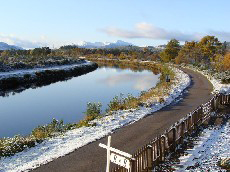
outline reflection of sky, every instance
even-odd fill
[[[106,85],[111,87],[115,87],[118,85],[128,83],[133,85],[133,89],[140,91],[146,90],[155,86],[158,81],[159,75],[145,74],[136,73],[132,73],[130,74],[122,74],[109,76],[103,79],[97,80],[100,82],[101,82]]]

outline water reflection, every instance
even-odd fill
[[[111,101],[113,97],[122,93],[126,95],[129,93],[137,96],[141,91],[146,90],[154,86],[158,79],[159,75],[155,75],[150,71],[143,70],[142,72],[134,72],[129,69],[120,69],[109,67],[103,67],[85,75],[79,76],[63,82],[59,82],[46,86],[34,89],[30,88],[18,94],[13,95],[11,94],[7,97],[0,97],[0,137],[12,136],[16,134],[20,134],[25,135],[30,133],[32,129],[39,125],[43,125],[49,123],[54,118],[59,120],[63,119],[65,123],[70,123],[77,122],[85,117],[84,113],[86,110],[86,106],[87,102],[101,102],[103,106],[103,111],[107,108],[107,104]]]
[[[132,85],[132,88],[139,91],[143,91],[155,86],[157,83],[158,79],[160,75],[160,74],[154,76],[151,74],[144,74],[136,73],[133,73],[129,74],[120,74],[106,77],[106,78],[98,80],[98,82],[101,82],[105,84],[110,87],[115,87],[118,85],[129,83],[133,84]]]

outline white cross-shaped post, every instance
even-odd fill
[[[99,143],[99,146],[103,148],[107,149],[107,159],[106,172],[109,172],[110,168],[110,161],[112,161],[112,162],[124,167],[130,170],[130,160],[132,159],[132,155],[127,153],[111,147],[111,136],[108,136],[108,140],[107,145],[106,145]],[[111,158],[112,156],[112,160]],[[111,153],[112,152],[114,153]]]
[[[108,136],[107,147],[107,161],[106,172],[109,172],[110,168],[110,152],[111,140],[111,136]]]

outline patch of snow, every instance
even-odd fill
[[[18,153],[11,157],[5,157],[0,160],[0,171],[2,172],[9,171],[14,172],[23,171],[27,171],[33,169],[49,162],[57,158],[65,155],[89,143],[99,139],[111,133],[116,129],[120,128],[125,125],[127,125],[139,120],[145,116],[160,109],[174,101],[190,83],[190,79],[188,75],[176,68],[172,68],[176,75],[170,90],[169,94],[164,97],[165,102],[163,103],[156,102],[150,107],[141,107],[138,109],[122,110],[113,112],[112,114],[96,120],[91,122],[96,123],[96,126],[90,127],[84,127],[76,129],[69,131],[62,135],[46,140],[40,144],[32,148],[27,149],[22,152]]]
[[[211,75],[210,74],[207,70],[203,70],[203,71],[197,68],[190,65],[188,66],[183,66],[185,67],[193,70],[198,72],[202,74],[212,83],[213,87],[214,88],[213,93],[219,93],[230,94],[230,84],[222,84],[220,79],[217,79],[215,78]]]
[[[225,124],[227,125],[218,128],[214,128],[206,129],[202,132],[201,136],[196,143],[196,144],[193,149],[186,150],[187,155],[179,158],[180,162],[180,163],[175,166],[177,166],[176,171],[208,171],[226,171],[217,165],[219,161],[223,158],[230,157],[230,123]],[[188,169],[188,167],[192,167],[194,169]]]
[[[55,66],[44,68],[38,68],[28,69],[16,70],[8,72],[0,72],[0,79],[14,77],[22,77],[26,74],[30,74],[30,75],[34,76],[36,72],[40,72],[48,70],[68,70],[72,69],[76,67],[80,67],[94,64],[92,62],[86,61],[86,62],[78,64],[63,65]]]

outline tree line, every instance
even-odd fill
[[[230,70],[230,53],[227,48],[227,44],[226,42],[222,43],[214,36],[205,36],[199,41],[193,41],[187,42],[182,46],[180,45],[178,40],[174,39],[170,40],[167,45],[165,49],[160,54],[161,60],[165,62],[173,62],[177,64],[185,63],[187,64],[202,65],[207,67],[211,67],[219,71],[228,70]]]
[[[230,53],[227,49],[227,42],[222,43],[214,36],[205,36],[199,41],[187,41],[184,45],[180,45],[179,41],[175,39],[171,40],[167,43],[166,48],[159,52],[148,47],[141,48],[139,47],[130,47],[122,49],[121,48],[101,49],[94,49],[80,48],[75,45],[68,45],[62,46],[58,49],[51,49],[48,47],[37,48],[30,50],[10,50],[0,51],[0,55],[3,57],[43,57],[50,56],[77,57],[84,56],[92,59],[93,58],[119,59],[138,60],[147,60],[167,62],[172,62],[178,64],[185,63],[187,64],[202,65],[213,68],[220,71],[230,69]]]

